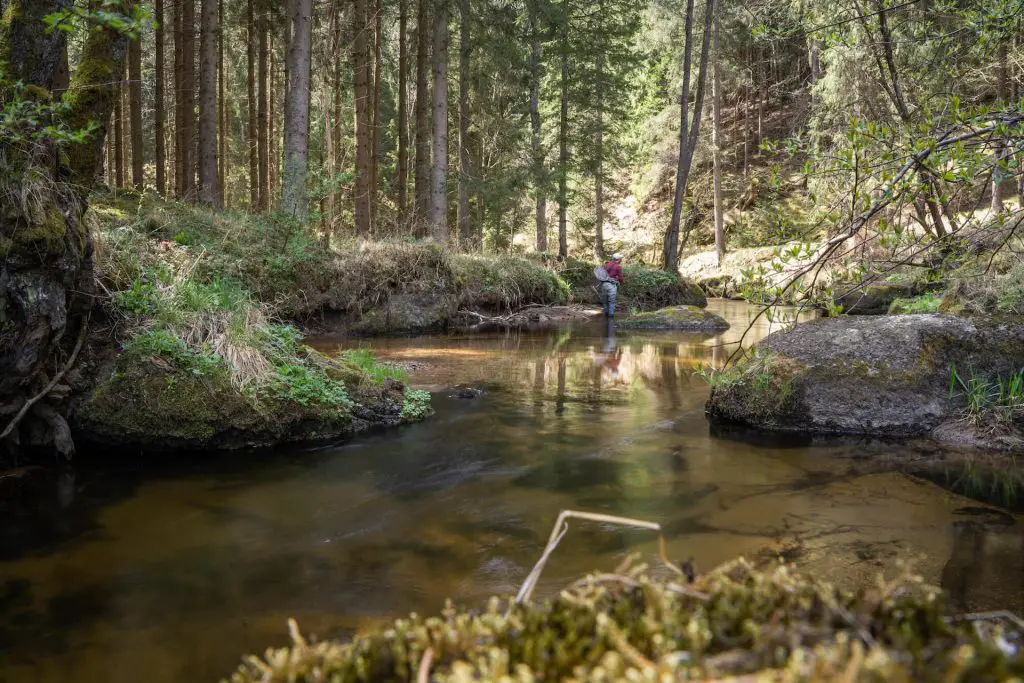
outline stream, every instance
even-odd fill
[[[873,442],[783,439],[709,428],[702,410],[709,388],[696,369],[723,364],[756,311],[737,302],[712,301],[709,307],[734,326],[718,337],[669,333],[609,333],[600,320],[542,331],[503,331],[385,339],[317,339],[314,344],[330,353],[351,346],[370,346],[383,359],[407,366],[412,384],[432,391],[436,415],[422,424],[368,435],[318,450],[154,458],[144,454],[107,464],[60,470],[0,527],[0,683],[198,683],[228,676],[243,654],[287,643],[287,618],[295,617],[304,633],[337,638],[410,612],[436,613],[448,596],[461,605],[477,605],[489,595],[515,592],[539,556],[560,510],[577,509],[656,520],[664,526],[669,556],[706,570],[740,554],[767,562],[779,552],[806,572],[848,587],[867,586],[905,560],[928,581],[948,589],[953,610],[1024,609],[1024,519],[991,509],[905,475],[864,466],[916,446]],[[548,563],[535,594],[546,597],[588,570],[612,568],[632,551],[656,562],[657,544],[652,533],[570,521],[570,530]],[[743,342],[754,343],[774,328],[761,317]],[[456,398],[455,385],[482,389],[479,398]]]

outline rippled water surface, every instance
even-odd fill
[[[493,593],[514,592],[542,549],[556,514],[567,507],[659,520],[665,527],[670,555],[707,569],[740,553],[763,558],[780,551],[808,571],[851,586],[867,583],[905,557],[929,580],[949,588],[956,609],[1024,608],[1024,545],[1019,518],[991,513],[926,483],[895,473],[864,474],[864,456],[881,457],[909,446],[847,443],[797,444],[710,430],[702,411],[709,389],[693,370],[722,363],[753,314],[753,308],[714,301],[711,306],[734,326],[719,338],[677,334],[609,334],[599,321],[564,329],[378,340],[318,340],[325,351],[363,344],[411,369],[411,382],[433,390],[437,415],[425,423],[314,451],[230,455],[170,462],[141,455],[128,464],[61,473],[0,529],[0,682],[214,682],[231,671],[241,654],[286,642],[286,618],[296,616],[304,631],[332,637],[406,613],[437,611],[446,596],[470,605]],[[628,552],[655,553],[651,535],[576,523],[548,565],[537,592],[548,595],[586,570],[612,567]],[[472,401],[449,397],[457,384],[487,391]],[[763,318],[747,338],[753,342],[770,331]]]

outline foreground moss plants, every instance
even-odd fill
[[[415,614],[386,628],[362,634],[347,643],[306,641],[292,622],[292,647],[268,651],[263,658],[249,657],[231,678],[232,683],[338,681],[524,681],[703,680],[757,674],[765,681],[883,681],[1008,680],[1024,675],[1020,633],[1001,620],[948,619],[941,594],[907,572],[891,583],[881,580],[871,590],[848,592],[798,574],[782,564],[761,572],[745,561],[737,559],[685,586],[642,565],[627,564],[612,574],[593,574],[570,585],[551,601],[518,606],[510,600],[492,598],[482,611],[459,611],[448,604],[439,616],[425,618]]]

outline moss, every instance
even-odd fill
[[[709,402],[713,412],[719,417],[769,425],[775,424],[782,415],[790,416],[796,404],[800,378],[806,369],[795,361],[762,351],[730,368],[714,372],[711,376],[712,396]]]
[[[14,246],[22,248],[41,250],[48,254],[58,255],[64,252],[68,228],[67,220],[59,208],[54,206],[38,221],[34,221],[15,230],[13,234]]]
[[[95,123],[105,128],[107,122],[99,120],[102,113],[111,111],[111,103],[115,93],[115,84],[119,76],[118,72],[124,64],[115,58],[115,44],[127,39],[103,28],[93,28],[87,36],[80,59],[75,69],[69,89],[64,95],[65,101],[70,107],[70,111],[64,122],[73,131],[85,130]],[[82,144],[75,144],[68,147],[67,158],[73,182],[80,187],[92,187],[98,162],[96,140],[89,140]]]
[[[0,257],[6,257],[12,252],[14,245],[14,241],[10,238],[4,235],[0,235]]]

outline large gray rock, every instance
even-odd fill
[[[981,321],[937,315],[828,318],[798,325],[793,331],[773,334],[758,346],[755,356],[737,368],[717,375],[706,410],[711,419],[782,431],[891,436],[919,436],[959,417],[963,407],[961,400],[951,399],[949,388],[952,367],[990,377],[1005,375],[1024,366],[1024,324]]]

